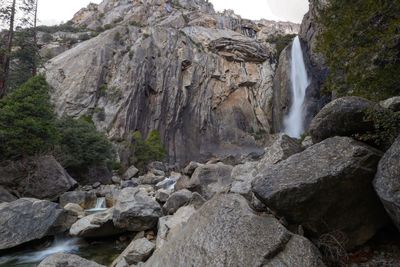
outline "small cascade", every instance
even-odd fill
[[[296,138],[300,138],[301,134],[303,134],[305,130],[304,127],[304,122],[305,116],[304,105],[307,87],[311,84],[307,73],[300,41],[298,35],[294,40],[292,45],[291,54],[291,66],[290,70],[292,99],[292,103],[290,108],[289,113],[284,119],[284,132],[291,137]]]
[[[107,210],[106,201],[105,197],[99,197],[98,199],[97,197],[96,206],[94,208],[86,210],[86,212],[93,213],[99,212]]]

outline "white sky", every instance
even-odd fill
[[[262,18],[275,20],[290,21],[300,23],[304,15],[308,9],[308,0],[208,0],[214,4],[215,10],[222,11],[225,9],[232,9],[244,18],[253,19],[260,19]],[[50,25],[68,21],[81,8],[86,6],[91,2],[98,3],[102,0],[39,0],[39,18],[42,24]]]

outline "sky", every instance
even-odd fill
[[[308,9],[308,0],[209,0],[214,6],[217,11],[222,11],[225,9],[233,9],[238,14],[245,18],[256,20],[262,18],[274,20],[289,21],[300,23],[304,15]],[[50,25],[68,21],[77,11],[91,2],[98,3],[102,0],[39,0],[39,19],[41,24]]]

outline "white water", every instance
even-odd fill
[[[298,35],[294,40],[292,45],[291,54],[291,74],[292,104],[290,108],[289,113],[284,119],[284,132],[288,135],[294,138],[299,138],[304,132],[304,122],[305,114],[303,105],[305,100],[306,90],[310,83],[307,73],[302,50],[300,42]]]
[[[106,201],[104,197],[99,197],[98,199],[97,197],[96,206],[94,208],[86,210],[87,211],[92,213],[97,212],[103,211],[107,210]]]

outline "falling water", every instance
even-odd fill
[[[97,199],[96,206],[94,208],[86,210],[86,212],[90,213],[94,213],[107,210],[106,201],[104,197],[100,197],[98,198]]]
[[[305,99],[306,90],[310,83],[307,73],[306,69],[299,37],[297,36],[294,40],[292,45],[291,54],[291,77],[292,99],[292,104],[290,108],[289,113],[284,120],[284,132],[288,135],[294,138],[299,138],[304,132],[304,119],[305,115],[303,106]]]

